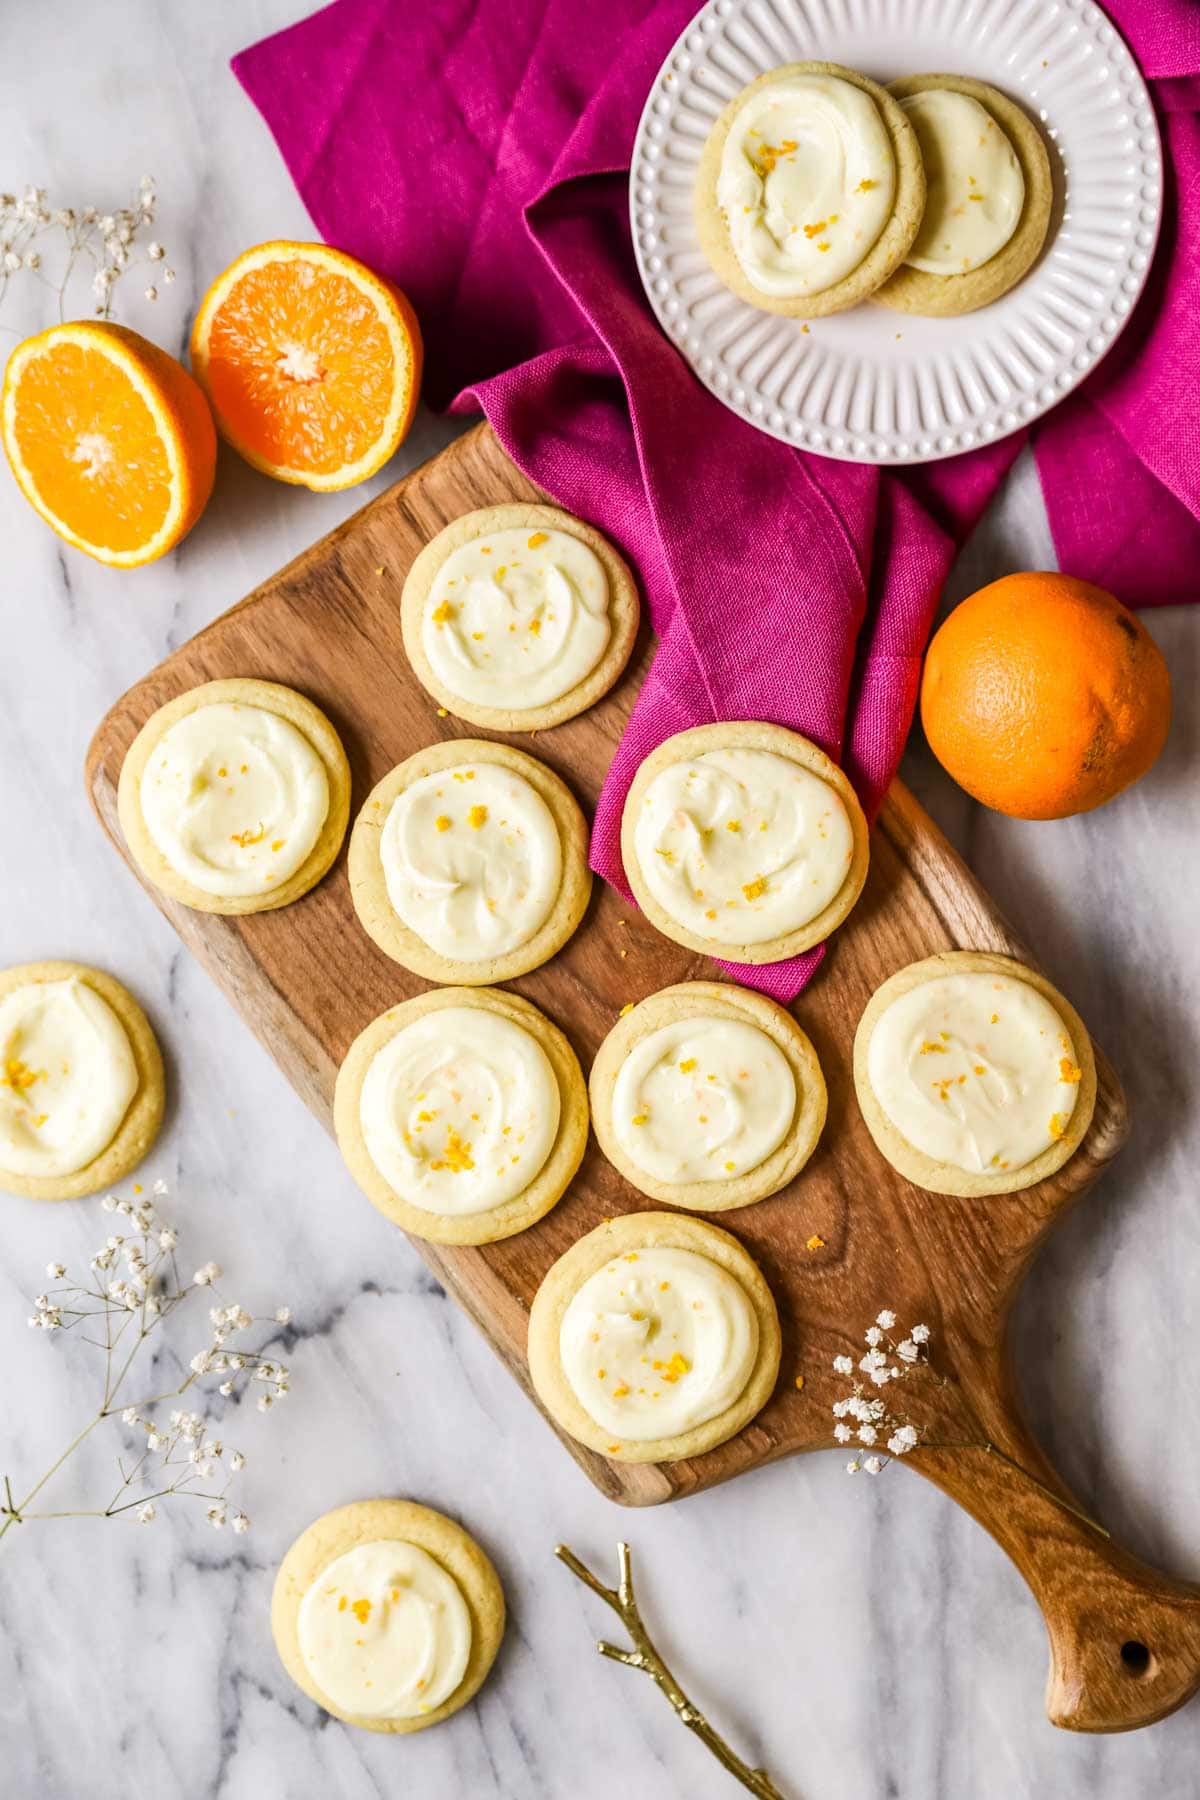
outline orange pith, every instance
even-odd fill
[[[1051,572],[1010,575],[974,593],[952,612],[935,635],[927,655],[921,689],[921,719],[932,750],[953,778],[979,801],[1003,813],[1030,820],[1064,817],[1100,806],[1146,773],[1162,750],[1170,720],[1170,678],[1162,655],[1141,622],[1105,590],[1068,576]]]
[[[276,243],[244,253],[211,287],[198,312],[192,339],[193,366],[210,399],[222,435],[252,464],[279,478],[319,488],[341,487],[365,478],[391,456],[411,423],[419,384],[421,345],[416,319],[406,297],[351,258],[324,246]]]
[[[137,334],[106,322],[87,321],[53,328],[17,346],[6,370],[3,401],[4,445],[24,495],[64,539],[104,562],[123,567],[151,560],[172,547],[194,523],[209,496],[215,463],[215,434],[206,401],[186,371],[162,351]]]

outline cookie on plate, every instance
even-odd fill
[[[379,1732],[412,1733],[443,1721],[471,1700],[490,1671],[504,1633],[505,1605],[499,1577],[482,1548],[461,1526],[439,1512],[410,1501],[380,1499],[344,1505],[313,1522],[292,1545],[279,1567],[271,1604],[271,1629],[284,1667],[296,1684],[325,1711],[352,1725]]]
[[[852,909],[866,879],[869,828],[847,776],[813,742],[782,727],[749,721],[698,726],[667,739],[640,765],[623,809],[621,840],[625,872],[639,905],[661,932],[686,947],[737,962],[757,964],[785,960],[824,940]]]
[[[332,724],[312,702],[291,688],[253,678],[232,678],[202,684],[160,707],[142,728],[123,760],[118,789],[118,815],[129,849],[146,879],[174,900],[196,910],[238,916],[285,906],[316,886],[336,858],[348,823],[351,782],[345,751]]]
[[[619,1019],[598,1049],[589,1080],[593,1125],[603,1153],[631,1184],[654,1200],[710,1213],[747,1205],[780,1191],[799,1173],[815,1149],[827,1114],[827,1089],[814,1047],[791,1013],[766,997],[723,982],[686,982],[652,994]]]
[[[530,1373],[537,1396],[556,1423],[580,1442],[615,1459],[632,1462],[670,1461],[697,1455],[734,1436],[763,1408],[775,1385],[782,1351],[778,1315],[770,1289],[754,1261],[730,1233],[686,1215],[649,1212],[610,1219],[575,1243],[548,1271],[531,1306],[528,1345]]]
[[[627,663],[637,635],[640,612],[636,583],[626,563],[598,531],[555,506],[524,503],[487,507],[452,521],[423,549],[412,564],[402,594],[402,626],[406,652],[419,681],[445,708],[476,725],[503,731],[545,729],[583,712],[614,685]]]
[[[842,311],[866,299],[899,267],[917,233],[925,207],[925,172],[916,136],[902,108],[887,90],[852,70],[831,62],[798,62],[764,73],[735,96],[718,117],[699,160],[693,204],[701,249],[724,284],[745,301],[767,312],[810,319]]]
[[[158,1044],[145,1013],[122,984],[104,972],[72,962],[46,961],[0,971],[0,1189],[35,1199],[58,1200],[80,1197],[114,1186],[141,1162],[157,1137],[164,1110],[164,1070]]]
[[[534,1006],[514,994],[478,987],[434,989],[386,1012],[365,1029],[350,1048],[337,1079],[334,1108],[335,1131],[346,1163],[371,1203],[410,1234],[438,1242],[480,1244],[511,1236],[543,1217],[558,1201],[576,1172],[587,1144],[588,1094],[577,1059],[563,1034]]]
[[[586,820],[567,786],[540,761],[522,752],[488,740],[448,740],[421,750],[393,769],[369,795],[352,830],[348,862],[351,896],[362,927],[385,953],[417,975],[439,982],[489,986],[544,964],[569,939],[583,917],[591,891]]]
[[[1022,279],[1039,256],[1049,225],[1053,194],[1049,156],[1037,126],[1017,103],[987,83],[953,74],[910,75],[889,85],[889,92],[899,101],[917,134],[926,171],[927,201],[920,229],[901,266],[871,298],[881,304],[913,315],[947,316],[965,314],[996,301]]]
[[[1096,1062],[1087,1030],[1070,1004],[1042,975],[1007,957],[982,951],[944,952],[901,969],[876,991],[865,1009],[854,1040],[854,1079],[860,1106],[873,1139],[887,1160],[912,1182],[935,1193],[966,1196],[1012,1193],[1031,1186],[1061,1168],[1078,1148],[1091,1122],[1096,1096]]]

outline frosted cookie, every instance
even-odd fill
[[[871,297],[885,306],[915,314],[947,316],[967,313],[995,301],[1024,277],[1040,253],[1049,225],[1053,192],[1049,158],[1039,130],[1019,105],[986,83],[954,75],[936,74],[907,77],[890,84],[889,92],[898,99],[916,133],[926,170],[927,197],[923,223],[900,269]]]
[[[662,933],[688,948],[747,964],[772,963],[796,955],[824,939],[850,912],[866,879],[869,829],[846,775],[817,747],[800,735],[774,725],[734,721],[692,728],[665,741],[643,762],[631,786],[623,811],[621,841],[625,872],[639,905]]]
[[[130,993],[110,975],[73,962],[47,961],[0,971],[0,1189],[37,1199],[60,1200],[88,1195],[118,1183],[143,1160],[158,1134],[164,1108],[164,1073],[160,1051],[148,1019]]]
[[[597,530],[555,507],[528,503],[487,507],[454,520],[423,549],[411,566],[402,594],[402,626],[406,652],[419,681],[444,707],[476,725],[505,731],[547,728],[583,712],[612,687],[625,667],[636,638],[640,613],[636,584],[625,562]]]
[[[146,879],[175,901],[201,911],[234,916],[283,907],[310,890],[328,870],[339,851],[348,821],[351,779],[345,752],[333,725],[315,705],[290,688],[252,678],[233,678],[201,684],[158,709],[144,725],[124,758],[118,788],[118,813],[128,847]]]
[[[271,1624],[276,1647],[288,1675],[318,1706],[345,1722],[378,1732],[411,1733],[441,1722],[470,1701],[489,1673],[504,1633],[505,1601],[497,1573],[479,1544],[459,1525],[439,1512],[413,1502],[380,1498],[351,1504],[329,1512],[309,1526],[291,1546],[280,1565],[272,1595]]]
[[[763,1407],[775,1386],[782,1346],[775,1302],[760,1270],[735,1238],[717,1227],[683,1215],[649,1212],[610,1219],[574,1244],[548,1271],[531,1306],[528,1343],[530,1373],[537,1396],[556,1423],[577,1440],[617,1460],[635,1462],[671,1461],[698,1455],[737,1434]]]
[[[814,1046],[789,1012],[766,997],[723,983],[689,982],[659,990],[619,1019],[598,1050],[589,1079],[593,1124],[602,1152],[631,1184],[652,1199],[708,1213],[747,1205],[782,1190],[804,1166],[816,1147],[827,1113],[826,1087]]]
[[[860,1106],[876,1146],[903,1176],[932,1192],[966,1196],[1011,1193],[1030,1186],[1057,1171],[1079,1146],[1091,1121],[1096,1097],[1095,1061],[1089,1036],[1077,1013],[1043,976],[1005,956],[961,950],[940,954],[903,968],[879,988],[866,1007],[854,1040],[854,1078]]]
[[[698,164],[694,204],[700,247],[723,283],[742,299],[765,311],[808,319],[844,310],[867,298],[901,264],[919,228],[925,205],[925,174],[916,136],[902,108],[885,89],[854,71],[832,63],[800,61],[761,75],[732,99],[715,122]]]
[[[509,979],[543,964],[568,940],[584,915],[591,889],[585,817],[565,784],[540,761],[500,743],[466,739],[445,741],[422,750],[391,771],[370,794],[354,825],[348,853],[352,901],[363,927],[382,950],[409,970],[430,980],[477,985]]]
[[[558,1201],[578,1168],[587,1142],[588,1096],[580,1066],[565,1037],[535,1006],[512,994],[486,988],[444,988],[422,994],[377,1018],[354,1042],[338,1074],[334,1106],[335,1131],[346,1163],[365,1194],[380,1211],[412,1235],[438,1242],[480,1244],[511,1236],[543,1217]]]

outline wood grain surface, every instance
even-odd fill
[[[829,1368],[835,1353],[861,1354],[861,1334],[882,1306],[932,1327],[938,1364],[954,1378],[944,1389],[925,1378],[903,1386],[905,1409],[942,1441],[981,1435],[963,1422],[969,1408],[987,1439],[1058,1495],[1066,1492],[1022,1421],[1005,1352],[1006,1322],[1018,1283],[1047,1231],[1119,1150],[1129,1127],[1122,1089],[1102,1052],[1095,1119],[1077,1155],[1053,1178],[1016,1196],[971,1200],[929,1195],[909,1184],[879,1156],[858,1111],[850,1076],[853,1030],[871,992],[904,963],[950,947],[992,950],[1034,960],[912,797],[895,784],[872,833],[872,864],[863,896],[795,1010],[819,1052],[829,1085],[830,1114],[820,1147],[797,1181],[775,1198],[719,1217],[758,1259],[778,1301],[785,1341],[779,1386],[765,1409],[737,1438],[691,1461],[652,1466],[613,1463],[563,1439],[597,1486],[614,1500],[637,1505],[673,1500],[794,1452],[831,1446],[830,1404],[845,1384]],[[439,712],[412,675],[401,644],[399,596],[406,569],[427,539],[466,509],[542,496],[509,462],[486,426],[480,426],[385,493],[194,638],[121,699],[98,728],[87,759],[87,787],[104,826],[127,860],[114,804],[121,761],[137,730],[159,705],[197,683],[222,676],[258,676],[295,687],[320,705],[341,732],[354,774],[354,810],[389,767],[436,738],[492,735],[539,755],[592,809],[652,648],[646,630],[621,686],[586,715],[537,736],[482,733]],[[1161,1576],[1137,1562],[985,1448],[923,1449],[905,1460],[959,1501],[995,1536],[1026,1577],[1045,1614],[1052,1653],[1047,1709],[1054,1722],[1084,1730],[1119,1730],[1154,1720],[1184,1701],[1200,1682],[1200,1589]],[[427,986],[378,952],[356,922],[342,852],[330,875],[310,894],[281,911],[228,919],[189,911],[153,892],[161,910],[222,987],[327,1129],[337,1066],[356,1034],[381,1011]],[[550,1263],[605,1216],[651,1206],[619,1177],[592,1141],[569,1195],[527,1233],[481,1248],[415,1246],[525,1388],[528,1306]],[[674,981],[714,977],[712,964],[670,943],[599,880],[586,918],[570,944],[546,966],[510,984],[556,1020],[585,1067],[622,1006]]]

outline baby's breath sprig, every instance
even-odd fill
[[[897,1337],[897,1315],[885,1307],[864,1334],[866,1350],[856,1363],[847,1353],[833,1357],[833,1372],[852,1379],[851,1392],[832,1403],[834,1441],[854,1449],[846,1465],[848,1474],[880,1475],[891,1459],[900,1458],[919,1448],[978,1450],[997,1458],[1057,1505],[1105,1537],[1111,1535],[1088,1514],[1044,1484],[987,1436],[986,1432],[955,1383],[936,1368],[931,1359],[932,1332],[928,1326],[919,1322]],[[953,1389],[959,1414],[964,1419],[967,1436],[951,1440],[930,1438],[926,1429],[888,1403],[883,1392],[915,1376],[923,1376],[945,1391]]]
[[[114,292],[121,278],[137,269],[149,268],[154,276],[143,295],[151,303],[159,297],[159,283],[169,285],[176,279],[163,244],[153,237],[139,254],[139,243],[155,224],[158,197],[153,177],[145,175],[131,204],[111,212],[90,204],[81,208],[51,206],[44,188],[27,185],[20,194],[0,193],[0,309],[12,282],[20,276],[36,280],[56,295],[59,322],[67,318],[69,297],[83,274],[90,279],[90,303],[96,316],[108,320],[112,315]]]
[[[61,1261],[47,1265],[50,1286],[35,1298],[29,1327],[54,1334],[73,1331],[104,1354],[104,1388],[95,1414],[19,1501],[6,1474],[0,1506],[0,1540],[17,1524],[45,1518],[133,1516],[142,1525],[155,1521],[159,1502],[177,1495],[204,1501],[209,1525],[243,1533],[251,1523],[244,1511],[229,1512],[228,1491],[232,1480],[246,1465],[243,1453],[227,1449],[203,1412],[173,1407],[164,1419],[158,1411],[207,1377],[220,1376],[217,1392],[228,1401],[259,1385],[258,1410],[267,1412],[288,1394],[291,1376],[286,1365],[233,1341],[256,1324],[270,1324],[273,1334],[290,1324],[290,1310],[281,1307],[270,1321],[255,1318],[237,1303],[221,1301],[218,1286],[222,1270],[208,1261],[186,1280],[180,1272],[177,1230],[161,1218],[156,1204],[168,1190],[158,1181],[151,1197],[103,1199],[102,1209],[128,1223],[124,1232],[110,1234],[90,1261],[87,1279],[74,1282]],[[115,1417],[135,1436],[133,1451],[118,1458],[119,1484],[106,1506],[62,1511],[32,1510],[33,1502],[72,1454],[99,1425]],[[209,1309],[207,1340],[174,1386],[129,1400],[133,1362],[148,1340],[182,1304],[205,1292],[220,1302]]]

